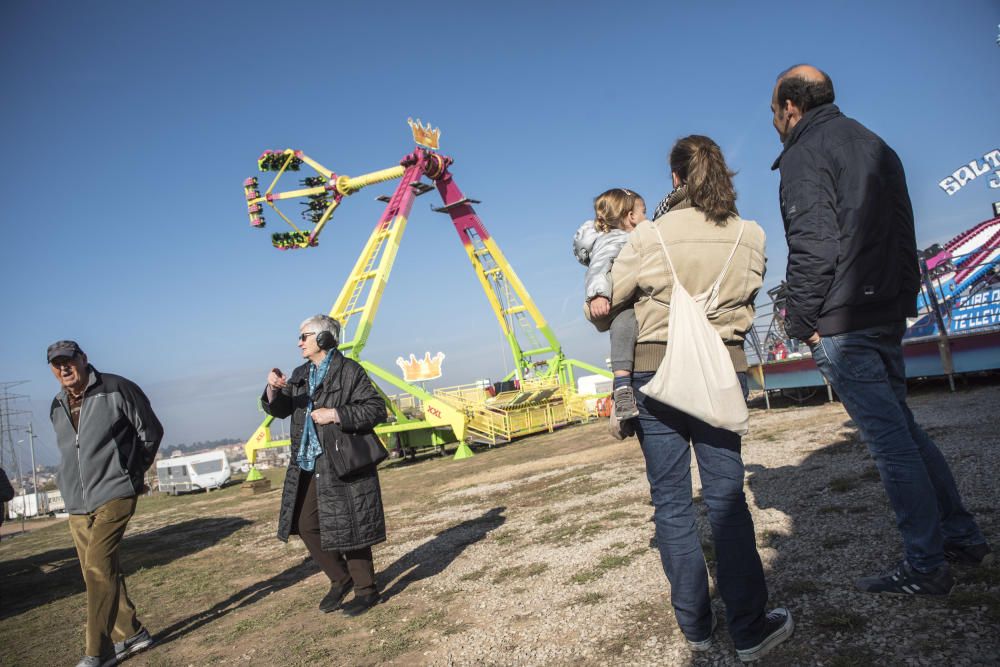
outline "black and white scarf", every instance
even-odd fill
[[[682,184],[665,196],[659,203],[654,210],[653,216],[649,219],[655,220],[675,207],[675,206],[686,198],[686,185]]]

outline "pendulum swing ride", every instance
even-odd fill
[[[334,172],[298,150],[267,150],[258,159],[258,169],[275,175],[262,193],[257,176],[243,182],[251,226],[265,228],[265,206],[287,223],[291,230],[270,235],[273,246],[284,251],[318,247],[319,237],[344,199],[367,187],[393,180],[400,181],[391,195],[377,198],[387,204],[328,314],[342,325],[341,353],[359,362],[370,375],[404,392],[399,396],[385,396],[391,420],[375,428],[383,443],[393,437],[406,444],[405,451],[429,446],[444,454],[444,443],[459,442],[456,459],[472,455],[467,442],[493,444],[590,418],[594,408],[574,391],[574,368],[610,377],[608,371],[565,357],[561,346],[524,286],[472,206],[481,202],[464,195],[450,170],[454,159],[438,152],[440,130],[409,120],[416,147],[395,166],[354,177]],[[449,216],[513,357],[514,369],[504,380],[516,382],[515,388],[492,396],[479,384],[429,392],[366,360],[361,358],[416,198],[437,189],[443,205],[432,210]],[[273,418],[268,416],[246,444],[252,480],[262,477],[253,466],[257,449],[287,445],[289,441],[272,441],[270,427]],[[300,172],[306,166],[316,173],[300,180],[302,188],[285,191],[275,189],[280,179],[290,172]],[[277,206],[279,201],[301,200],[305,224],[297,224]]]

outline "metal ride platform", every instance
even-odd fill
[[[1000,215],[980,223],[959,234],[942,246],[936,244],[920,252],[922,289],[917,301],[918,317],[910,321],[902,343],[908,378],[947,377],[953,386],[953,375],[1000,370]],[[767,292],[771,299],[771,307],[758,312],[754,327],[747,338],[751,389],[780,392],[792,398],[805,397],[826,384],[805,344],[789,339],[784,332],[784,284]]]

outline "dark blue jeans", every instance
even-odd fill
[[[765,609],[768,597],[761,563],[756,547],[753,522],[744,495],[744,467],[741,457],[741,437],[735,433],[714,427],[648,397],[637,390],[652,379],[653,373],[642,372],[632,375],[639,412],[635,429],[643,452],[655,511],[656,538],[664,570],[671,586],[671,600],[679,626],[688,639],[699,642],[710,636],[711,612],[706,564],[696,526],[690,470],[692,445],[698,462],[702,486],[702,495],[711,526],[717,565],[717,587],[725,605],[730,634],[737,649],[751,648],[763,638]]]
[[[948,464],[935,444],[916,422],[906,402],[905,370],[901,341],[906,326],[902,322],[824,337],[812,349],[813,357],[819,369],[835,391],[866,442],[878,469],[903,540],[906,559],[917,570],[929,572],[944,564],[943,539],[967,545],[982,543],[984,539],[972,515],[965,509]]]

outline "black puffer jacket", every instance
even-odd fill
[[[319,514],[321,545],[324,550],[350,551],[385,541],[386,530],[378,476],[375,466],[341,481],[333,471],[326,455],[322,454],[316,460],[315,481]],[[325,377],[317,387],[313,397],[313,408],[336,408],[341,419],[340,430],[356,433],[369,431],[387,418],[386,405],[362,367],[333,349],[334,358]],[[298,531],[293,521],[301,471],[298,465],[298,453],[302,437],[305,413],[308,402],[308,378],[309,362],[294,370],[285,388],[269,402],[265,391],[261,401],[264,411],[276,418],[291,417],[291,458],[283,489],[277,535],[283,542]],[[332,425],[317,426],[317,432],[324,448],[333,445],[337,426]]]
[[[781,169],[780,204],[788,243],[786,332],[793,338],[806,339],[818,331],[820,335],[831,335],[899,321],[915,314],[919,280],[913,215],[902,165],[896,153],[883,140],[856,121],[843,115],[836,105],[828,104],[809,110],[792,131],[772,169]]]

